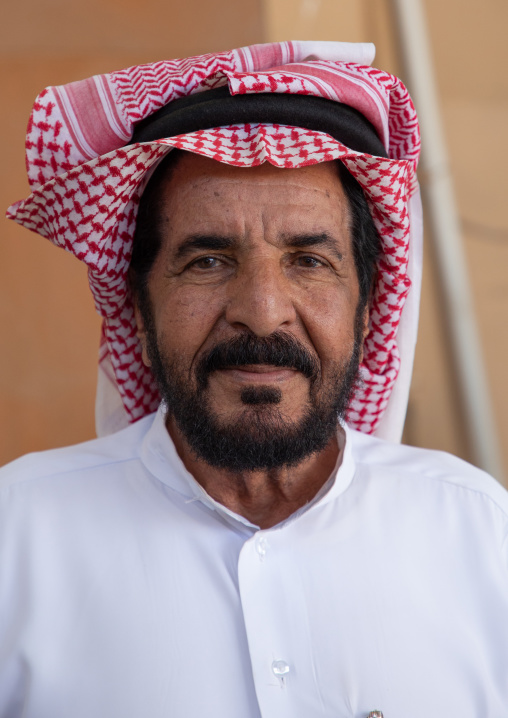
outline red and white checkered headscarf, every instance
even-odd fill
[[[415,111],[405,87],[396,77],[370,67],[375,49],[369,44],[289,42],[253,46],[225,52],[139,66],[58,87],[48,87],[37,97],[29,122],[26,145],[27,166],[32,195],[9,208],[8,216],[76,255],[88,265],[90,286],[103,323],[97,406],[98,434],[108,433],[157,409],[159,396],[150,371],[143,365],[132,304],[126,281],[139,198],[150,170],[174,147],[237,166],[254,166],[267,161],[278,167],[294,168],[339,158],[364,189],[383,246],[361,370],[363,383],[354,396],[348,412],[348,424],[362,431],[399,441],[405,416],[416,336],[421,266],[421,215],[415,171],[419,153],[419,133]],[[353,151],[325,133],[297,127],[256,123],[203,130],[169,138],[129,145],[134,125],[174,99],[227,84],[231,94],[280,93],[312,95],[338,101],[357,109],[372,123],[388,153],[388,159]]]

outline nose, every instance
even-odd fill
[[[278,329],[287,327],[295,321],[296,313],[291,290],[291,284],[278,262],[264,257],[251,262],[249,266],[241,269],[231,284],[226,311],[226,319],[228,323],[236,328],[247,328],[257,336],[262,337],[268,336]]]

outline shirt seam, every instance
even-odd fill
[[[424,474],[415,473],[413,472],[405,474],[409,480],[423,480],[434,483],[445,484],[459,490],[464,490],[471,494],[474,494],[488,501],[493,504],[508,522],[508,512],[499,504],[497,500],[484,490],[464,485],[443,477],[434,477]],[[369,466],[357,460],[357,468],[367,466]],[[480,472],[490,479],[496,481],[489,475],[484,472]],[[508,539],[508,532],[507,534],[504,540]],[[401,478],[405,481],[405,476]],[[396,475],[400,475],[399,471]]]
[[[90,471],[98,468],[137,461],[144,465],[139,456],[135,455],[127,458],[112,459],[108,461],[98,462],[78,468],[74,467],[41,473],[36,474],[21,478],[18,476],[4,486],[0,486],[0,495],[5,494],[16,487],[35,481],[41,481],[45,479],[52,479],[67,474],[75,475],[85,471]],[[38,454],[31,454],[32,457]]]

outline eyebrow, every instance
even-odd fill
[[[180,260],[184,259],[191,255],[197,250],[205,250],[216,251],[234,248],[237,244],[236,238],[219,235],[191,235],[185,239],[175,251],[175,259]],[[289,248],[301,248],[322,247],[329,248],[341,262],[345,256],[338,250],[336,241],[328,232],[323,232],[318,234],[282,235],[282,240],[285,246]]]
[[[232,248],[236,243],[234,239],[230,237],[217,235],[193,235],[186,238],[179,246],[175,253],[175,259],[184,259],[190,255],[196,250],[222,250]]]
[[[336,240],[331,235],[326,232],[316,234],[288,235],[283,236],[284,244],[288,247],[300,248],[323,247],[332,251],[339,260],[344,260],[344,255],[338,249]]]

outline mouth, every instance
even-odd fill
[[[219,343],[201,357],[196,368],[196,375],[201,388],[205,390],[210,380],[226,390],[244,389],[249,384],[254,387],[263,385],[275,388],[292,387],[301,383],[307,385],[307,379],[312,384],[319,374],[319,364],[317,358],[292,336],[279,333],[275,333],[269,337],[258,337],[247,334],[242,334]]]
[[[243,384],[259,384],[282,383],[290,380],[296,376],[299,372],[295,369],[288,367],[280,367],[268,364],[255,364],[251,365],[233,366],[215,370],[224,377]]]

